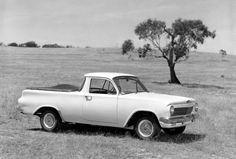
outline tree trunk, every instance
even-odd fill
[[[180,84],[181,84],[178,78],[177,77],[174,69],[175,65],[171,65],[173,66],[169,66],[170,72],[170,78],[169,83]]]

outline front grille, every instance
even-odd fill
[[[186,115],[191,113],[193,109],[193,107],[179,107],[181,108],[176,108],[174,109],[174,113],[171,115],[173,116]]]

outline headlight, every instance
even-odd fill
[[[193,107],[195,112],[197,112],[199,108],[198,105],[198,103],[194,101],[194,106]]]
[[[170,108],[169,112],[170,110],[170,115],[173,115],[174,113],[174,106],[172,105],[171,104]]]
[[[195,112],[197,112],[199,108],[197,103],[196,102],[195,108]]]

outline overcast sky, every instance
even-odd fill
[[[236,54],[236,0],[0,0],[0,41],[5,43],[14,42],[20,43],[33,40],[40,44],[51,43],[56,43],[65,45],[70,44],[76,46],[110,47],[121,46],[122,42],[129,38],[133,40],[137,46],[141,44],[137,37],[134,33],[134,29],[137,24],[149,18],[166,21],[168,26],[177,18],[190,19],[201,19],[204,24],[208,26],[210,30],[216,30],[216,38],[207,40],[205,44],[199,48],[200,51],[217,52],[221,49],[225,49],[228,53],[232,53]]]

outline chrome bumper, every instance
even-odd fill
[[[19,104],[16,106],[16,110],[20,113],[25,114],[29,114],[31,113],[26,113],[23,108],[21,104]]]
[[[161,117],[159,120],[159,122],[162,128],[171,128],[184,126],[191,123],[195,121],[195,119],[199,117],[199,114],[197,113],[193,114],[187,115],[184,116],[181,116],[166,118]]]

